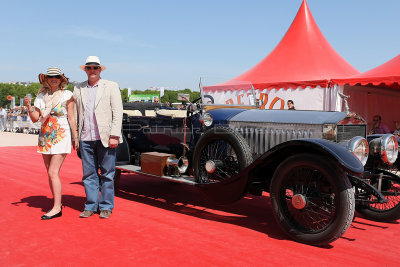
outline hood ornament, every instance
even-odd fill
[[[347,115],[350,113],[348,104],[347,99],[351,96],[347,96],[340,92],[338,92],[339,96],[343,99],[344,105],[344,110]]]

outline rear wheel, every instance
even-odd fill
[[[274,215],[284,232],[297,241],[313,245],[325,245],[330,243],[339,238],[350,226],[354,213],[355,199],[352,187],[346,175],[339,167],[320,156],[309,154],[300,154],[289,157],[279,165],[272,178],[270,192]]]

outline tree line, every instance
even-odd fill
[[[178,100],[178,94],[182,93],[183,94],[189,94],[190,96],[190,100],[191,102],[195,99],[200,96],[200,92],[198,91],[192,91],[189,89],[184,89],[182,90],[165,90],[163,95],[160,100],[162,104],[163,103],[170,102],[168,103],[182,102]],[[159,95],[160,92],[155,90],[132,90],[131,94],[148,94]],[[121,94],[123,101],[124,102],[128,102],[128,89],[126,88],[122,90],[121,89]]]
[[[36,98],[38,91],[41,86],[41,83],[33,83],[27,86],[23,85],[14,84],[0,83],[0,106],[6,107],[10,107],[11,101],[7,100],[8,95],[15,97],[15,103],[18,107],[21,98],[22,100],[27,94],[31,94],[33,100]],[[192,91],[189,89],[186,89],[177,91],[171,90],[165,90],[164,95],[160,99],[162,103],[168,102],[171,103],[178,102],[178,94],[181,93],[190,95],[190,101],[192,101],[200,95],[200,92],[196,91]],[[132,90],[132,94],[159,94],[159,91],[153,90]],[[128,89],[121,89],[121,94],[123,102],[128,102]],[[74,85],[69,84],[67,88],[68,90],[73,91]]]

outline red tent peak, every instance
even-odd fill
[[[254,84],[283,83],[282,87],[288,87],[283,84],[301,81],[329,80],[333,77],[346,77],[360,73],[340,56],[332,47],[321,32],[312,15],[305,0],[303,0],[299,10],[291,25],[285,35],[280,42],[271,53],[255,66],[243,74],[233,79],[236,80],[249,81]]]

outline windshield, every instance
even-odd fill
[[[256,101],[255,92],[254,88],[250,82],[242,81],[231,81],[220,83],[214,82],[209,79],[201,78],[200,85],[200,89],[202,100],[203,105],[215,105],[222,106],[220,105],[237,106],[252,106],[256,107]]]

